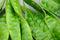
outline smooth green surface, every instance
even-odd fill
[[[40,0],[41,4],[42,5],[39,5],[32,0],[24,0],[24,2],[25,2],[29,5],[35,9],[36,9],[37,12],[36,13],[33,11],[25,7],[25,5],[21,6],[19,3],[19,0],[6,0],[6,8],[5,9],[7,10],[1,10],[0,15],[0,40],[11,40],[9,39],[14,40],[60,40],[60,19],[58,19],[56,15],[53,15],[56,14],[59,16],[60,16],[60,2],[59,4],[60,1],[58,0]]]
[[[33,40],[31,31],[30,27],[25,19],[22,19],[21,22],[22,34],[22,40]]]
[[[2,13],[2,15],[0,15],[0,40],[8,40],[9,35],[6,23],[6,17],[5,13]]]
[[[47,26],[44,22],[43,18],[39,15],[34,12],[31,11],[27,9],[27,12],[23,7],[25,14],[26,20],[27,20],[31,28],[33,37],[36,39],[34,40],[51,40],[49,39],[53,40],[52,36],[48,28],[47,27]]]
[[[39,14],[37,14],[27,9],[27,10],[23,8],[25,12],[25,15],[26,19],[28,22],[31,28],[33,36],[36,40],[60,40],[60,31],[59,33],[60,29],[59,31],[60,27],[59,25],[60,23],[59,19],[55,19],[57,18],[50,16],[52,15],[47,15],[46,13],[46,18],[41,18],[43,17]]]
[[[22,33],[21,37],[22,35],[22,40],[32,40],[32,36],[30,28],[26,20],[23,18],[21,9],[19,4],[19,0],[11,0],[11,3],[16,13],[19,17],[21,22]]]
[[[15,11],[14,13],[12,6],[11,8],[10,0],[6,0],[6,19],[8,30],[10,34],[12,40],[21,40],[21,36],[20,27],[20,23],[16,15],[15,16]]]

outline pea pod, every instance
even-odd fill
[[[21,36],[20,29],[20,23],[17,17],[17,16],[14,11],[10,3],[10,0],[6,0],[6,19],[8,30],[12,40],[21,40]]]
[[[59,33],[60,29],[60,20],[59,22],[60,19],[57,19],[51,16],[52,15],[47,15],[46,13],[46,16],[45,21],[48,26],[48,27],[54,35],[57,40],[60,40],[60,31]]]
[[[59,25],[60,23],[60,19],[58,19],[55,15],[51,13],[45,12],[46,14],[45,18],[43,18],[48,27],[53,35],[54,37],[55,35],[55,40],[60,40],[60,31],[59,33],[60,29],[59,31],[60,27]],[[53,27],[52,28],[52,26],[53,26]]]
[[[4,10],[0,15],[0,40],[8,40],[9,33],[8,32],[6,22],[6,16]]]
[[[22,21],[21,19],[21,24],[22,28],[21,26],[22,30],[22,40],[33,40],[32,37],[31,30],[28,24],[25,20],[24,18]]]
[[[27,20],[31,28],[33,37],[36,39],[34,40],[55,40],[55,37],[51,31],[50,33],[50,30],[44,21],[42,16],[38,14],[37,14],[34,12],[30,10],[25,8],[26,7],[22,7],[24,11],[26,20]]]
[[[59,3],[55,2],[55,0],[40,0],[40,2],[43,8],[49,12],[53,13],[59,16],[60,16],[60,8]],[[54,5],[55,5],[55,6],[54,7]]]
[[[60,27],[59,25],[60,23],[60,19],[59,19],[54,15],[51,13],[52,14],[48,13],[47,13],[45,18],[44,19],[45,22],[53,35],[54,37],[55,35],[55,40],[60,40],[60,31],[59,33],[60,29],[59,31]],[[45,13],[46,13],[46,12],[45,11]],[[52,28],[52,26],[53,26],[53,27]]]
[[[23,18],[22,13],[19,2],[18,0],[11,0],[11,3],[16,13],[20,18],[21,25],[22,33],[22,40],[32,40],[32,36],[30,28],[26,20]]]

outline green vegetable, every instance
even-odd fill
[[[60,19],[56,16],[60,16],[60,1],[58,0],[39,0],[40,2],[40,4],[38,4],[35,2],[33,1],[35,0],[23,0],[23,4],[25,5],[21,6],[20,4],[20,0],[2,0],[2,2],[0,4],[0,40],[60,40]],[[30,6],[34,8],[36,12],[35,12],[32,10],[31,10],[28,8],[27,7],[25,4],[26,3]],[[4,5],[4,10],[3,8]]]
[[[21,26],[22,30],[22,40],[33,40],[32,37],[30,26],[28,24],[25,19],[23,19],[21,20],[21,24],[22,28]]]
[[[59,16],[60,16],[60,8],[59,4],[52,0],[40,0],[40,2],[43,8],[49,12],[53,13]]]
[[[49,28],[48,30],[47,26],[44,21],[41,15],[39,15],[32,11],[23,7],[22,7],[25,13],[25,17],[29,24],[31,28],[33,37],[36,39],[34,40],[51,40],[49,39],[53,40],[54,39],[51,34]]]
[[[22,40],[32,40],[32,36],[30,28],[26,20],[23,18],[22,13],[18,0],[11,0],[11,3],[16,13],[20,18],[22,31]]]
[[[9,34],[7,29],[6,22],[6,16],[4,12],[4,10],[0,15],[0,40],[8,40],[8,35],[9,37],[8,33]]]
[[[46,13],[45,18],[43,18],[50,31],[55,39],[53,40],[60,40],[60,31],[59,33],[60,29],[59,31],[60,27],[59,25],[60,23],[60,19],[58,19],[55,15],[51,13],[45,12]]]
[[[55,37],[56,40],[60,40],[60,20],[59,22],[60,19],[57,19],[51,16],[52,15],[47,15],[46,13],[46,16],[45,21],[48,27]]]
[[[6,19],[8,30],[12,40],[21,40],[21,36],[20,29],[20,23],[17,17],[17,16],[14,11],[10,3],[10,0],[6,0]]]

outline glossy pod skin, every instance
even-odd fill
[[[9,33],[12,40],[21,40],[21,35],[20,28],[20,24],[19,20],[15,14],[15,13],[10,3],[10,0],[6,0],[6,20],[8,29],[7,29]]]
[[[22,32],[21,37],[22,39],[20,40],[33,40],[32,37],[31,31],[30,27],[25,19],[23,18],[22,13],[19,2],[19,0],[11,0],[11,3],[16,13],[19,17],[20,19]]]
[[[34,40],[55,40],[55,38],[54,38],[52,33],[50,31],[48,27],[44,21],[41,15],[40,14],[36,14],[36,13],[30,10],[25,8],[26,7],[22,7],[25,13],[25,17],[29,24],[31,28],[33,37],[36,39]]]
[[[0,18],[0,40],[8,40],[9,34],[7,29],[6,20],[6,16],[4,10],[2,13],[1,11]]]
[[[53,13],[59,16],[60,16],[60,4],[59,6],[60,3],[58,3],[58,1],[60,2],[60,1],[59,0],[40,0],[40,2],[43,8],[49,12]],[[50,2],[51,2],[51,3],[50,4]]]

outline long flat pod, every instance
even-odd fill
[[[6,24],[6,16],[4,12],[0,14],[3,14],[1,15],[0,16],[0,40],[8,40],[8,36],[9,36],[8,30]]]
[[[60,20],[59,22],[60,19],[57,19],[51,16],[52,15],[47,15],[46,13],[46,16],[45,21],[48,26],[48,27],[54,35],[57,40],[60,40]]]
[[[34,40],[55,40],[55,36],[54,38],[53,35],[48,28],[43,19],[41,16],[42,15],[39,15],[32,11],[28,9],[26,11],[26,7],[25,10],[23,7],[23,9],[25,13],[25,17],[29,24],[31,28],[33,37],[36,39]]]
[[[32,36],[30,28],[26,20],[23,18],[22,13],[19,2],[18,0],[11,0],[11,3],[16,13],[20,18],[22,31],[22,40],[32,40]]]
[[[55,38],[55,40],[60,40],[60,29],[59,31],[60,27],[60,19],[58,19],[55,15],[51,13],[45,12],[46,13],[47,13],[44,18],[43,18],[48,27]]]
[[[33,40],[32,37],[30,26],[28,24],[25,19],[22,19],[21,22],[22,34],[22,40]]]
[[[20,27],[20,23],[17,17],[14,13],[12,6],[11,8],[10,0],[6,0],[6,16],[7,26],[12,40],[21,40]]]
[[[60,8],[59,4],[52,0],[40,0],[40,2],[43,8],[49,12],[51,12],[59,16],[60,16]]]

